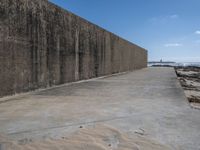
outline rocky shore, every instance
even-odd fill
[[[189,66],[191,67],[175,67],[176,73],[181,84],[184,89],[186,95],[192,107],[200,109],[200,67],[193,67]]]

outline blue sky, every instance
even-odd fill
[[[189,62],[200,61],[200,0],[49,0],[52,2],[100,26],[148,50],[149,56],[150,61],[154,60],[158,60],[162,59],[166,61],[176,61],[181,62],[185,61]]]

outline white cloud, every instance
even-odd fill
[[[171,15],[159,16],[151,18],[148,20],[153,24],[165,24],[169,22],[170,21],[171,21],[175,20],[179,18],[179,15],[178,14],[175,14]]]
[[[179,18],[179,15],[175,14],[170,16],[171,19],[175,19]]]
[[[198,31],[195,31],[195,35],[196,34],[200,35],[200,30],[196,30]]]
[[[192,57],[193,56],[190,57],[180,56],[178,57],[169,57],[165,58],[164,56],[163,60],[168,60],[178,62],[199,62],[200,58],[200,57],[194,57],[196,56]]]
[[[179,43],[169,43],[164,45],[166,47],[179,47],[183,45]]]

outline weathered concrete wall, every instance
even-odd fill
[[[87,79],[100,76],[142,68],[147,66],[147,51],[89,22],[79,17],[52,4],[46,0],[1,0],[0,3],[0,97],[13,94],[32,90],[79,80]]]

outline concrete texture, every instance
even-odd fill
[[[121,72],[143,68],[147,66],[147,52],[146,50],[123,39],[73,14],[54,5],[46,0],[1,0],[0,3],[0,86],[0,97],[17,93],[25,92],[40,88],[44,88],[69,82],[92,78]]]
[[[16,140],[27,141],[28,139],[35,140],[46,138],[58,138],[67,134],[71,134],[79,129],[80,126],[89,128],[99,124],[109,125],[131,136],[137,134],[156,141],[160,143],[168,146],[173,150],[200,150],[200,111],[191,108],[177,79],[175,72],[173,68],[148,68],[128,73],[121,75],[98,79],[75,84],[68,85],[24,95],[1,99],[0,108],[0,134],[5,134]]]

